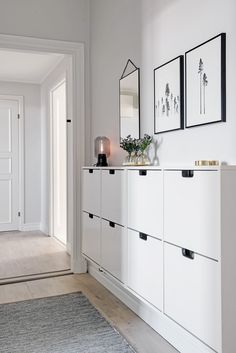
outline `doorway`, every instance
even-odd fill
[[[0,282],[14,278],[18,279],[27,276],[41,276],[46,274],[52,276],[67,271],[71,273],[71,258],[67,250],[67,138],[66,117],[66,71],[70,61],[68,56],[51,53],[42,54],[31,52],[8,50],[0,49],[0,256]],[[42,202],[47,196],[50,203],[49,193],[41,185],[43,176],[46,176],[47,187],[54,195],[54,237],[49,237],[48,227],[41,217],[42,206],[50,219],[48,204]],[[49,151],[49,145],[53,143],[52,167],[50,171],[49,161],[41,150]],[[65,76],[64,80],[51,91],[50,89],[61,75]],[[50,109],[53,113],[52,134],[47,133],[50,129]],[[49,172],[55,177],[50,186]],[[2,68],[4,61],[8,61],[8,67]],[[50,97],[52,97],[52,107],[50,107]],[[42,120],[48,123],[42,126]],[[59,239],[60,243],[54,240]],[[13,95],[15,93],[22,96]]]
[[[80,220],[77,215],[80,214],[80,201],[81,196],[80,183],[80,176],[78,172],[84,163],[83,157],[84,155],[84,46],[80,43],[70,43],[31,38],[0,35],[0,48],[12,51],[16,50],[17,52],[22,51],[39,53],[54,53],[71,56],[71,69],[67,72],[70,79],[71,85],[68,89],[70,92],[70,107],[69,116],[71,124],[67,128],[67,145],[69,156],[67,163],[67,177],[68,191],[66,199],[66,203],[69,217],[65,217],[64,228],[66,223],[67,232],[64,232],[64,239],[60,241],[65,243],[65,237],[70,239],[71,259],[71,268],[73,272],[84,272],[86,267],[81,255],[81,248],[80,237],[81,225]],[[17,207],[17,220],[15,217],[15,225],[10,228],[4,230],[10,230],[19,229],[24,232],[34,229],[37,233],[39,229],[49,235],[49,229],[45,228],[45,223],[25,223],[27,217],[34,213],[30,208],[25,214],[24,209],[24,199],[25,195],[27,204],[27,195],[23,192],[22,196],[18,196],[18,205],[22,202],[23,207],[21,212],[18,211],[19,207]],[[1,154],[1,159],[0,164],[3,172],[0,171],[0,184],[4,185],[6,178],[4,168],[6,168],[6,157]],[[50,191],[48,187],[47,196],[49,202],[45,202],[48,206],[49,211],[50,197]],[[18,181],[20,185],[27,184],[27,179]],[[37,166],[31,173],[38,173]],[[32,252],[27,250],[26,252],[30,257]],[[36,190],[39,184],[32,185]],[[9,219],[5,213],[2,218]],[[35,241],[32,245],[36,250]],[[25,166],[21,169],[24,173]],[[7,200],[7,194],[3,196]],[[18,233],[14,232],[16,238]],[[45,153],[49,155],[49,150]],[[80,149],[77,148],[80,143]],[[19,180],[21,177],[21,172],[19,176]],[[8,179],[12,176],[8,175]],[[47,218],[50,219],[50,214]]]
[[[66,119],[67,113],[66,81],[65,79],[50,91],[51,102],[50,118],[51,134],[50,152],[51,158],[51,219],[50,221],[51,225],[51,235],[58,239],[62,244],[67,245],[67,123]]]

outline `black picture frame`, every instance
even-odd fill
[[[226,122],[226,33],[220,33],[212,38],[189,50],[185,54],[185,128],[189,128],[217,123],[222,122]],[[205,102],[204,105],[204,114],[202,113],[202,109],[201,105],[202,97],[201,88],[199,90],[198,96],[192,93],[197,89],[193,90],[194,85],[189,77],[191,72],[189,66],[188,68],[190,55],[194,52],[199,54],[199,58],[198,73],[200,73],[200,59],[202,62],[203,69],[202,67],[201,70],[204,70],[204,58],[202,59],[201,54],[202,54],[201,49],[204,47],[207,52],[207,46],[209,43],[213,43],[213,41],[218,41],[221,43],[214,42],[216,45],[220,46],[218,56],[214,55],[209,53],[208,63],[208,67],[210,66],[210,62],[212,62],[212,66],[217,66],[218,64],[217,60],[220,61],[220,70],[216,74],[220,85],[216,84],[212,85],[214,88],[214,92],[212,92],[211,99],[214,102],[218,102],[220,97],[220,107],[215,107],[216,113],[214,114],[208,114],[210,118],[206,117],[206,121],[203,121],[204,115],[207,115],[205,111]],[[200,102],[199,106],[199,110],[190,108],[190,103],[193,104],[193,99],[198,99],[198,97]],[[209,51],[213,49],[208,45]],[[206,79],[206,85],[208,85],[208,79]],[[200,82],[199,87],[201,87],[201,79],[200,77]],[[204,83],[202,88],[206,89]],[[204,103],[206,99],[204,92]],[[194,116],[195,118],[196,121],[194,123]],[[191,86],[191,89],[188,87]],[[209,106],[211,106],[209,102]],[[198,116],[202,116],[202,118]]]
[[[184,130],[184,57],[185,56],[181,55],[169,61],[154,69],[154,134],[160,134],[173,131],[180,130]],[[173,121],[168,120],[168,127],[159,129],[158,124],[158,118],[162,124],[165,125],[165,123],[162,116],[160,116],[159,103],[159,99],[157,102],[157,93],[158,87],[157,89],[158,73],[163,69],[167,69],[168,65],[172,65],[175,61],[177,64],[177,68],[178,72],[176,73],[178,81],[176,84],[177,90],[175,97],[179,97],[178,104],[178,113],[175,111],[178,116],[176,116],[176,119],[172,119]],[[174,122],[173,127],[171,127],[171,122]],[[166,119],[171,119],[171,117],[167,116]],[[165,81],[162,82],[166,82],[166,85],[169,85],[169,83]],[[163,92],[163,90],[158,90]],[[176,104],[172,102],[174,104]]]

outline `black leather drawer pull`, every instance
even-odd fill
[[[187,178],[192,178],[194,175],[194,171],[192,170],[182,170],[182,177]]]
[[[89,212],[89,218],[93,219],[93,214],[90,214]]]
[[[182,248],[182,254],[183,256],[192,260],[194,259],[194,252],[190,250]]]
[[[146,176],[147,174],[147,170],[139,170],[139,175],[142,176]]]
[[[93,173],[93,169],[89,169],[89,173]]]
[[[114,175],[115,174],[115,170],[111,170],[113,169],[109,170],[109,174]]]
[[[143,240],[147,241],[147,235],[143,233],[139,233],[139,238]]]
[[[67,123],[71,123],[71,119],[67,119]]]
[[[110,227],[115,228],[115,223],[110,221],[109,224]]]

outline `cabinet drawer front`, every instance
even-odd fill
[[[100,218],[97,217],[91,214],[89,214],[85,212],[83,212],[83,217],[82,238],[82,252],[98,264],[100,264],[100,253],[101,233],[101,225]]]
[[[163,175],[161,171],[147,171],[147,175],[143,175],[137,170],[130,170],[128,173],[128,227],[141,232],[145,233],[157,238],[161,239],[163,235]]]
[[[123,226],[125,222],[125,209],[126,204],[125,201],[124,178],[124,170],[102,170],[102,210],[101,214],[103,218],[110,220]]]
[[[189,253],[176,246],[165,243],[164,248],[164,312],[182,326],[218,352],[220,345],[220,267],[218,262],[197,254],[193,254],[193,259],[186,257]]]
[[[88,169],[84,170],[83,171],[83,211],[85,211],[91,213],[95,215],[100,216],[100,203],[101,199],[100,198],[101,188],[100,177],[101,175],[100,170]]]
[[[185,172],[179,171],[164,171],[164,228],[165,230],[164,239],[169,242],[194,251],[204,255],[215,259],[219,259],[220,249],[220,189],[219,174],[215,171],[198,171],[194,170],[193,175],[189,177]]]
[[[163,250],[161,241],[152,237],[143,235],[131,230],[128,230],[128,286],[134,291],[162,311],[163,303]]]
[[[125,228],[118,225],[112,222],[107,221],[102,219],[102,225],[101,248],[101,264],[103,268],[109,272],[120,281],[124,282],[126,268],[125,264],[127,247],[126,245]]]

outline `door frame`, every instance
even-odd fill
[[[4,94],[0,94],[0,100],[5,100],[14,101],[18,103],[18,112],[19,116],[18,121],[18,144],[19,148],[18,153],[18,159],[19,163],[18,172],[18,212],[20,212],[20,215],[18,217],[18,225],[17,229],[20,230],[24,228],[24,207],[25,197],[24,174],[24,167],[25,163],[24,158],[25,154],[24,147],[24,98],[23,96]]]
[[[49,167],[50,173],[49,171],[50,177],[50,190],[49,215],[50,213],[49,222],[49,235],[55,237],[54,232],[54,190],[53,186],[54,182],[54,167],[53,163],[54,157],[53,158],[54,153],[53,152],[54,149],[53,136],[53,92],[64,83],[66,84],[66,113],[68,117],[68,104],[67,100],[68,96],[68,87],[67,89],[68,81],[67,74],[65,71],[65,77],[58,81],[50,90],[50,134],[49,132],[50,138],[50,169]],[[66,234],[67,240],[66,245],[67,251],[70,255],[71,253],[71,249],[70,247],[71,239],[69,239],[68,234]],[[67,131],[66,133],[66,148],[67,150],[66,153],[68,157],[68,140]],[[67,204],[66,211],[66,221],[68,217],[68,206]],[[67,176],[67,195],[68,193],[68,174]],[[68,127],[66,123],[66,132],[68,129]]]
[[[72,85],[73,89],[72,98],[71,127],[71,131],[70,135],[72,147],[72,157],[68,166],[70,178],[68,182],[70,186],[68,189],[68,236],[70,233],[72,241],[71,245],[72,249],[71,254],[71,268],[73,272],[80,273],[86,272],[86,261],[82,258],[81,243],[81,213],[82,193],[81,170],[85,160],[85,79],[84,56],[84,43],[78,42],[79,43],[56,40],[52,40],[28,37],[0,34],[0,48],[19,50],[25,50],[31,52],[46,52],[72,55]]]

